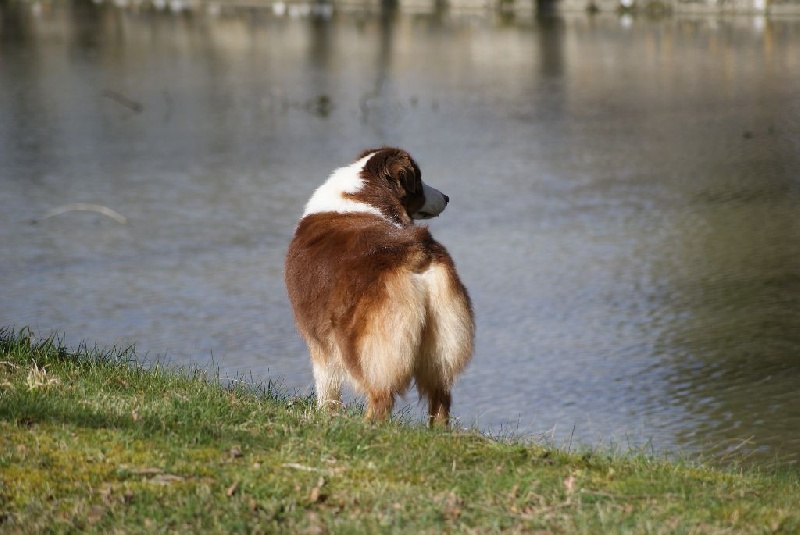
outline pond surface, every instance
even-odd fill
[[[451,206],[429,226],[453,254],[477,309],[478,337],[475,359],[454,390],[454,409],[462,425],[567,444],[641,446],[659,451],[796,462],[800,450],[800,20],[754,18],[642,19],[577,16],[539,21],[461,15],[384,17],[363,13],[340,14],[330,19],[283,18],[259,11],[218,15],[121,10],[107,6],[0,5],[0,325],[28,326],[42,337],[56,330],[72,345],[83,339],[106,345],[134,344],[148,359],[219,368],[222,376],[258,381],[279,379],[291,391],[308,393],[312,382],[306,351],[293,326],[281,276],[285,249],[308,196],[333,168],[350,162],[363,148],[384,144],[401,145],[416,157],[428,182],[451,196]],[[94,211],[63,210],[75,202],[105,206],[125,218],[123,222]],[[422,412],[412,392],[405,401],[413,415]]]

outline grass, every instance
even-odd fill
[[[397,421],[376,425],[365,424],[357,410],[333,416],[316,412],[310,399],[289,397],[270,388],[223,387],[200,370],[179,370],[138,364],[134,349],[65,348],[57,338],[34,341],[29,330],[0,330],[0,532],[100,532],[429,533],[454,532],[591,533],[793,533],[800,531],[800,480],[794,470],[724,470],[633,454],[567,453],[553,448],[493,439],[474,431],[428,430],[419,424]]]

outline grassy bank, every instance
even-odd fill
[[[800,485],[796,472],[729,472],[631,455],[619,459],[600,454],[569,454],[548,448],[492,440],[476,432],[431,430],[409,423],[364,424],[358,414],[327,416],[315,412],[308,399],[293,399],[267,389],[221,388],[201,372],[138,366],[133,350],[66,349],[56,340],[31,341],[28,330],[0,332],[0,531],[243,532],[458,532],[649,533],[800,532]]]

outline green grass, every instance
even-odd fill
[[[134,350],[66,349],[57,338],[32,342],[30,331],[0,331],[0,532],[96,532],[437,533],[444,532],[605,533],[795,533],[800,531],[800,485],[796,471],[723,470],[638,455],[571,454],[552,448],[494,439],[473,431],[428,430],[419,424],[397,421],[375,425],[365,424],[357,410],[332,416],[315,411],[310,399],[291,397],[268,388],[223,387],[200,371],[138,365]]]

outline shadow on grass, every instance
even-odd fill
[[[225,385],[204,370],[166,367],[158,363],[146,365],[135,358],[134,347],[102,349],[81,345],[75,350],[66,349],[61,338],[53,336],[37,341],[29,329],[0,328],[0,418],[20,428],[32,428],[39,424],[62,424],[97,429],[114,429],[145,436],[157,434],[202,443],[224,439],[251,440],[258,435],[260,441],[284,434],[281,429],[297,426],[303,415],[311,412],[313,404],[309,398],[290,397],[272,383],[258,384],[234,380]]]

